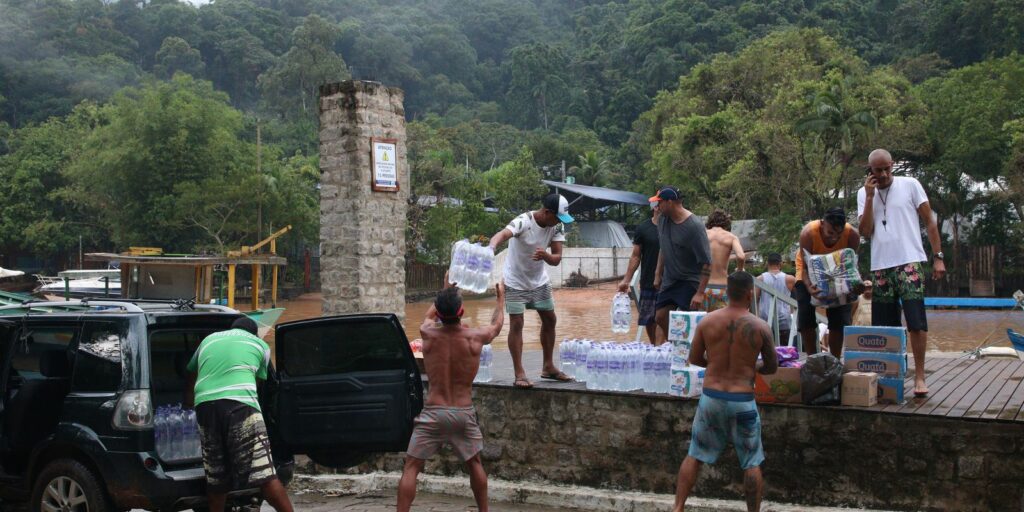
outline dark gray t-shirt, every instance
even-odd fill
[[[711,263],[709,240],[705,228],[695,215],[691,214],[683,223],[677,224],[667,216],[661,216],[658,228],[660,247],[664,267],[661,284],[662,291],[677,282],[689,281],[697,285],[700,281],[700,275],[704,265]]]

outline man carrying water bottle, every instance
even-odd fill
[[[270,442],[258,400],[256,379],[267,379],[271,356],[269,346],[257,336],[258,326],[251,318],[243,317],[234,320],[230,330],[214,333],[204,339],[188,364],[187,371],[198,375],[194,387],[194,400],[201,441],[204,466],[206,474],[209,511],[224,512],[228,491],[259,486],[264,498],[279,512],[291,512],[293,509],[284,487],[277,478],[271,454]]]
[[[503,281],[507,287],[508,299],[505,306],[510,318],[510,330],[508,336],[508,343],[515,374],[514,387],[521,389],[532,388],[533,384],[527,377],[522,362],[524,313],[527,308],[537,310],[541,320],[541,342],[543,354],[543,365],[540,378],[568,382],[574,380],[554,365],[553,356],[555,340],[556,315],[546,265],[555,266],[561,264],[562,246],[565,238],[562,224],[574,222],[568,211],[568,202],[561,194],[553,193],[544,197],[541,209],[524,213],[515,218],[501,231],[490,238],[490,249],[495,252],[500,243],[509,240],[509,250],[504,264]],[[546,251],[550,245],[551,252]]]
[[[472,383],[478,371],[482,351],[501,331],[504,319],[504,287],[500,282],[496,286],[497,303],[489,326],[480,328],[470,328],[462,325],[461,319],[463,312],[462,299],[457,288],[450,284],[446,273],[445,285],[428,311],[420,329],[423,345],[424,364],[429,380],[429,391],[424,409],[415,420],[414,430],[408,447],[404,470],[399,484],[397,511],[408,511],[415,497],[417,476],[423,469],[426,460],[433,456],[443,444],[449,443],[457,455],[465,462],[478,510],[484,512],[488,511],[487,494],[487,479],[480,456],[484,444],[472,400]]]

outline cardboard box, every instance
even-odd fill
[[[904,403],[904,378],[879,378],[877,388],[878,396],[877,403],[892,404],[900,404]]]
[[[792,368],[780,367],[775,374],[769,375],[755,374],[755,400],[759,403],[801,403],[801,391],[800,368]]]
[[[846,326],[844,330],[844,350],[864,352],[885,352],[901,354],[906,353],[907,339],[906,329],[902,327],[851,326]]]
[[[669,315],[668,335],[667,339],[670,341],[683,341],[692,342],[697,325],[700,321],[707,313],[703,312],[671,311]]]
[[[702,392],[702,388],[705,371],[703,367],[692,365],[673,365],[671,369],[670,386],[669,394],[673,396],[682,397],[699,397]]]
[[[881,377],[889,377],[902,379],[905,375],[907,370],[907,361],[906,354],[900,354],[884,352],[867,352],[849,351],[844,353],[844,372],[869,372],[876,373]]]
[[[850,372],[843,375],[841,398],[841,404],[847,406],[868,407],[876,404],[878,399],[878,376],[876,373],[864,372]]]

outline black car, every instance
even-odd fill
[[[241,313],[218,306],[187,306],[118,301],[38,303],[0,308],[0,500],[29,500],[30,511],[104,511],[137,508],[172,511],[204,506],[206,480],[200,458],[168,462],[155,450],[154,411],[161,405],[185,402],[188,383],[185,366],[205,335],[228,328]],[[289,481],[295,454],[304,454],[321,465],[340,467],[359,461],[369,453],[405,450],[412,431],[412,420],[423,405],[423,385],[403,328],[394,314],[362,314],[304,320],[279,325],[276,330],[276,370],[261,389],[260,398],[281,480]],[[244,489],[230,494],[233,504],[258,503],[258,489]]]

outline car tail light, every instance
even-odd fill
[[[122,430],[141,430],[153,427],[153,409],[149,390],[142,390],[128,390],[123,393],[117,403],[114,414],[113,424],[114,428]]]

